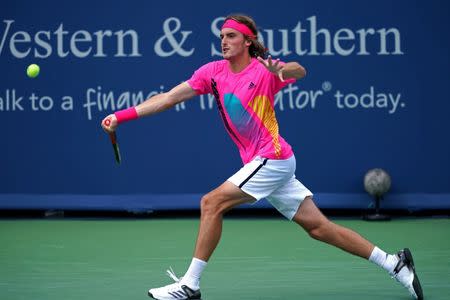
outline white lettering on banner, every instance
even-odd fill
[[[286,56],[294,54],[300,56],[331,56],[336,55],[343,56],[356,55],[361,56],[374,55],[403,55],[401,34],[400,30],[394,27],[388,28],[363,28],[355,30],[347,27],[339,28],[333,30],[319,26],[317,16],[312,16],[303,21],[298,21],[294,28],[261,29],[259,36],[260,41],[267,46],[270,53],[275,56]],[[9,46],[10,53],[16,58],[22,59],[32,55],[37,58],[46,58],[55,53],[60,58],[71,56],[82,58],[90,56],[98,58],[111,56],[116,57],[141,57],[142,55],[139,51],[139,36],[137,32],[131,29],[124,31],[99,30],[91,33],[85,30],[79,30],[72,32],[64,30],[64,24],[60,23],[55,31],[41,30],[34,33],[25,31],[13,31],[14,20],[3,20],[4,28],[1,34],[0,47],[0,57]],[[181,30],[181,22],[179,18],[171,17],[163,21],[163,29],[164,35],[159,38],[154,45],[154,52],[161,57],[169,57],[175,55],[186,57],[193,56],[195,48],[185,49],[183,47],[192,31]],[[225,17],[218,17],[211,22],[211,31],[215,37],[219,37],[221,25]],[[220,41],[211,42],[211,56],[221,56]],[[113,43],[109,50],[103,46]],[[177,32],[182,36],[176,37]]]
[[[270,49],[270,53],[275,56],[286,56],[292,53],[289,49],[288,42],[288,30],[284,29],[280,29],[279,31],[280,31],[282,35],[282,40],[281,38],[282,43],[282,47],[279,51],[275,50],[274,39],[273,34],[274,36],[274,31],[265,29],[264,32],[266,33],[267,37],[267,48]]]
[[[330,81],[324,81],[320,89],[310,90],[305,90],[294,84],[290,84],[276,94],[274,101],[274,108],[279,111],[314,110],[324,108],[334,108],[338,111],[353,111],[358,112],[366,110],[385,112],[390,115],[396,114],[406,106],[402,93],[398,92],[393,93],[380,90],[374,86],[368,87],[368,92],[343,92],[339,89],[334,89]],[[140,91],[123,91],[119,92],[110,90],[105,91],[100,85],[95,88],[88,88],[85,92],[85,99],[81,101],[74,101],[74,97],[69,95],[59,96],[39,95],[35,92],[30,93],[29,97],[21,95],[14,89],[6,89],[4,93],[0,94],[0,113],[7,112],[18,113],[22,111],[31,110],[32,112],[58,110],[65,112],[74,111],[74,103],[79,103],[86,112],[87,119],[92,120],[95,113],[98,118],[104,116],[105,112],[111,112],[140,104],[153,96],[164,92],[164,86],[160,85],[159,89],[148,92]],[[201,111],[217,110],[214,95],[199,95],[199,101],[192,101],[179,103],[172,110],[176,112],[190,112],[189,108],[196,104]],[[30,101],[21,102],[25,98]]]
[[[281,111],[288,110],[299,110],[310,109],[314,110],[320,106],[327,105],[334,100],[336,106],[339,110],[346,109],[385,109],[389,114],[393,114],[397,112],[399,107],[403,108],[407,105],[401,101],[402,97],[402,93],[391,93],[381,92],[375,93],[376,88],[373,86],[370,87],[368,93],[359,94],[355,93],[349,93],[345,94],[338,90],[333,94],[329,93],[333,88],[331,83],[327,81],[322,84],[322,88],[318,90],[304,90],[298,91],[298,87],[294,85],[289,85],[283,90],[277,93],[274,100],[274,107]]]
[[[322,84],[321,89],[315,90],[304,90],[293,84],[289,84],[282,90],[275,95],[274,106],[278,111],[295,110],[316,109],[320,106],[328,105],[334,101],[337,109],[353,109],[357,108],[368,109],[385,109],[389,114],[393,114],[397,112],[399,107],[404,108],[406,103],[400,101],[402,97],[401,93],[385,93],[381,92],[375,93],[375,87],[371,86],[368,93],[364,93],[360,95],[353,93],[344,94],[338,89],[334,94],[329,92],[333,89],[332,84],[327,81]],[[208,94],[199,96],[201,110],[211,110],[215,108],[215,99],[213,95]]]
[[[180,102],[182,103],[177,103],[175,106],[175,111],[178,111],[176,112],[183,110],[187,109],[186,108],[186,106],[185,102]]]
[[[38,58],[44,58],[49,57],[52,53],[52,49],[50,45],[50,44],[47,43],[39,36],[44,35],[48,41],[49,39],[50,41],[50,32],[42,31],[40,31],[36,33],[35,37],[35,41],[37,45],[41,48],[46,51],[45,54],[39,52],[38,48],[35,48],[34,53],[35,57]]]
[[[75,56],[80,58],[87,57],[91,51],[92,47],[88,46],[86,51],[82,51],[78,49],[77,44],[77,42],[91,42],[92,38],[88,31],[81,30],[76,32],[75,32],[72,37],[70,43],[70,47],[72,51]]]
[[[216,101],[214,95],[208,94],[207,95],[200,95],[200,108],[203,110],[211,109],[213,108]],[[205,96],[206,96],[207,99],[205,99]]]
[[[361,95],[358,95],[354,93],[343,94],[340,90],[337,90],[334,96],[336,100],[336,104],[339,109],[343,109],[348,108],[352,109],[360,107],[365,108],[374,108],[389,109],[389,114],[395,113],[399,105],[404,108],[405,104],[400,102],[401,98],[401,93],[394,94],[390,93],[379,93],[375,94],[375,88],[371,86],[368,93],[365,93]]]
[[[172,55],[176,53],[184,57],[191,56],[196,48],[193,48],[189,51],[184,50],[182,47],[187,38],[193,31],[181,31],[181,41],[178,43],[174,36],[174,35],[181,27],[181,23],[179,19],[174,17],[172,17],[166,20],[165,19],[163,26],[164,36],[160,37],[156,43],[154,49],[156,54],[162,57],[167,57]],[[162,43],[166,40],[168,41],[172,49],[171,51],[165,51],[162,47]],[[169,24],[173,22],[175,23],[175,28],[171,29]]]
[[[312,91],[314,90],[300,90],[297,94],[293,93],[299,90],[297,86],[290,84],[288,86],[276,94],[274,101],[274,106],[279,108],[282,112],[285,109],[284,104],[284,96],[287,95],[288,101],[288,108],[292,110],[297,109],[304,109],[308,107],[312,109],[316,108],[317,102],[319,96],[323,95],[323,90]]]
[[[300,20],[295,27],[290,30],[293,34],[289,34],[289,29],[264,29],[260,31],[259,40],[266,45],[270,53],[275,56],[286,56],[294,53],[300,56],[308,55],[313,56],[330,56],[334,55],[347,56],[354,54],[359,55],[370,55],[374,53],[378,55],[404,55],[401,46],[401,32],[396,28],[383,28],[376,30],[373,28],[366,28],[355,30],[348,28],[342,28],[338,29],[334,32],[326,28],[318,28],[317,16],[307,17],[308,25],[304,26]],[[215,37],[219,37],[220,33],[220,27],[225,17],[219,17],[214,19],[211,25],[211,31]],[[220,43],[211,43],[211,56],[221,56]],[[377,48],[368,50],[367,44],[377,46]]]
[[[26,49],[26,51],[24,52],[20,52],[15,45],[20,44],[30,43],[31,39],[30,35],[26,32],[20,31],[13,34],[10,40],[10,48],[13,53],[16,53],[16,57],[20,58],[24,58],[25,57],[29,54],[30,50],[31,49]]]
[[[113,56],[118,57],[136,57],[141,56],[138,51],[138,35],[136,31],[132,30],[128,30],[124,33],[123,30],[121,30],[114,33],[117,37],[117,49],[118,47],[117,53]],[[131,49],[133,49],[132,54],[128,55],[124,53],[124,40],[126,36],[130,36],[132,44],[131,45]],[[98,43],[100,41],[97,41],[97,45]]]
[[[74,102],[73,97],[69,96],[63,96],[62,98],[61,109],[64,111],[71,111],[73,110],[73,106]]]
[[[8,88],[5,92],[5,96],[0,97],[0,111],[14,111],[18,110],[19,111],[23,111],[24,109],[22,105],[20,103],[23,99],[23,97],[16,97],[16,91],[15,89],[9,90]]]
[[[54,32],[57,38],[57,52],[59,57],[66,57],[68,54],[68,52],[64,53],[63,49],[63,45],[64,37],[63,39],[64,34],[67,34],[68,32],[63,30],[63,24],[61,23],[57,30]]]
[[[107,57],[103,50],[103,37],[106,36],[110,37],[112,36],[112,32],[111,30],[108,30],[104,31],[100,31],[94,32],[94,36],[95,34],[97,38],[97,51],[94,57]],[[136,57],[141,56],[137,51],[138,47],[138,38],[136,33],[136,36],[134,40],[133,39],[133,43],[135,43],[132,48],[136,50],[136,52],[134,56]]]
[[[4,20],[4,23],[6,23],[5,29],[3,34],[2,37],[0,44],[0,56],[2,53],[3,49],[6,39],[7,36],[12,23],[15,22],[12,20]]]
[[[218,38],[219,38],[219,49],[218,51],[214,46],[214,43],[211,43],[211,56],[222,56],[222,52],[220,51],[219,50],[221,49],[220,42],[220,37],[221,27],[219,27],[219,23],[221,24],[224,20],[226,18],[222,17],[217,17],[211,24],[211,30],[214,36]]]
[[[395,51],[391,54],[402,54],[404,53],[399,49],[401,49],[400,44],[400,33],[398,29],[394,28],[387,29],[389,30],[383,29],[377,30],[377,31],[380,35],[381,39],[379,40],[381,41],[380,48],[380,52],[377,53],[380,55],[388,55],[390,54],[387,50],[387,36],[389,33],[394,35],[395,47],[394,46]]]
[[[70,34],[65,30],[62,22],[54,32],[48,31],[37,31],[34,35],[24,31],[18,31],[10,33],[14,20],[2,20],[5,25],[0,44],[0,57],[3,53],[8,36],[9,38],[9,49],[11,54],[15,57],[21,59],[27,57],[31,53],[38,58],[46,58],[52,55],[54,47],[56,50],[56,54],[62,58],[66,57],[70,54],[76,57],[83,58],[92,54],[93,57],[107,57],[103,46],[105,37],[112,37],[114,33],[115,38],[112,39],[116,46],[116,52],[108,54],[117,57],[138,57],[142,56],[139,52],[139,37],[137,32],[133,30],[124,31],[120,30],[113,33],[111,30],[97,31],[92,34],[85,30],[79,30]],[[69,39],[69,49],[64,48],[66,43]],[[127,54],[124,50],[127,49]]]
[[[48,96],[39,97],[34,94],[33,92],[29,98],[31,102],[31,107],[33,111],[37,111],[41,110],[48,111],[52,109],[54,104],[54,102],[52,98]]]
[[[103,92],[101,87],[99,85],[96,89],[92,88],[87,89],[86,94],[86,98],[85,102],[83,106],[86,110],[88,119],[91,120],[92,118],[92,112],[95,108],[98,112],[107,111],[113,111],[122,109],[137,105],[143,102],[147,99],[151,97],[164,91],[164,86],[161,85],[159,91],[152,91],[145,96],[143,91],[134,92],[126,91],[119,94],[115,93],[112,91]]]
[[[25,111],[24,107],[21,103],[24,98],[24,96],[17,97],[15,89],[10,90],[6,88],[5,95],[6,96],[0,95],[0,112],[9,111]],[[49,111],[54,109],[54,99],[50,96],[39,96],[33,91],[28,98],[29,100],[29,106],[31,109],[31,111]],[[61,104],[60,109],[63,111],[73,111],[73,103],[74,105],[73,97],[69,96],[63,96],[61,99]]]

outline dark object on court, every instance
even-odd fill
[[[389,190],[391,186],[391,179],[388,173],[384,170],[379,168],[375,168],[368,171],[364,178],[364,186],[366,191],[374,198],[375,202],[375,213],[363,215],[363,219],[369,221],[383,221],[390,220],[390,216],[380,213],[380,202],[383,198],[383,197]]]

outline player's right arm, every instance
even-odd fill
[[[138,117],[149,116],[166,110],[171,108],[177,104],[196,96],[195,92],[190,86],[187,82],[183,82],[169,91],[164,93],[158,94],[148,99],[142,103],[136,106]]]
[[[158,94],[151,97],[140,104],[134,107],[123,111],[129,114],[132,113],[131,119],[141,117],[148,116],[159,113],[171,108],[177,104],[189,99],[197,95],[196,93],[187,82],[183,82],[173,88],[167,92]],[[102,126],[105,131],[109,133],[115,131],[119,123],[117,118],[117,114],[111,114],[102,120]]]

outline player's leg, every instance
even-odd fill
[[[200,223],[197,240],[194,253],[194,257],[204,261],[208,261],[219,242],[222,231],[222,222],[224,213],[236,206],[246,203],[250,203],[256,200],[251,196],[242,191],[239,187],[228,181],[222,184],[222,185],[205,195],[201,201],[201,214]]]
[[[168,271],[169,275],[175,280],[175,283],[159,288],[150,289],[148,293],[150,297],[163,300],[180,299],[200,299],[201,295],[200,290],[200,277],[208,261],[219,242],[222,231],[222,223],[224,213],[238,205],[249,202],[254,202],[255,199],[242,191],[239,187],[227,181],[201,198],[201,216],[199,230],[193,258],[187,271],[181,279],[177,278],[173,272]]]
[[[208,260],[219,242],[222,230],[222,222],[223,214],[230,209],[238,205],[249,202],[253,202],[263,198],[269,195],[292,176],[295,169],[295,158],[293,157],[286,160],[270,160],[265,158],[257,157],[245,165],[223,184],[203,197],[201,201],[201,217],[199,230],[193,259],[186,273],[180,281],[172,274],[177,283],[162,288],[149,290],[149,295],[157,299],[200,299],[199,280]]]
[[[306,197],[293,217],[293,221],[303,227],[312,238],[322,241],[340,248],[345,251],[369,260],[380,266],[384,269],[394,278],[407,288],[413,298],[418,299],[423,299],[423,292],[418,277],[416,273],[413,259],[410,250],[406,248],[400,251],[396,254],[388,254],[377,247],[354,231],[334,223],[327,219],[316,206],[311,197]]]
[[[373,244],[354,231],[334,223],[327,219],[315,205],[311,197],[306,197],[300,206],[297,212],[293,217],[293,221],[303,227],[312,238],[322,241],[340,248],[352,254],[368,259],[370,256],[374,248]]]

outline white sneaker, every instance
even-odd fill
[[[416,273],[414,263],[411,252],[407,247],[397,253],[399,260],[391,275],[396,280],[402,284],[406,288],[407,288],[413,298],[420,300],[424,299],[423,297],[423,293],[420,282]]]
[[[148,292],[149,296],[155,299],[164,300],[172,300],[193,299],[197,299],[201,300],[201,296],[200,289],[194,290],[185,285],[182,285],[180,282],[181,278],[177,278],[172,269],[167,270],[168,275],[175,281],[175,283],[167,285],[163,287],[150,289]]]

